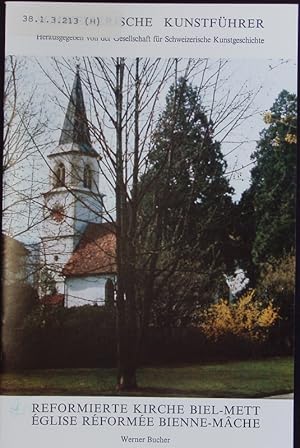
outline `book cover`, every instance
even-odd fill
[[[0,410],[0,443],[7,448],[29,443],[33,448],[65,444],[140,448],[150,446],[177,448],[202,445],[286,448],[293,447],[295,274],[298,9],[296,5],[75,3],[7,2],[4,101],[2,276],[2,358]]]

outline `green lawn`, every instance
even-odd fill
[[[293,359],[286,357],[255,361],[249,361],[194,365],[159,367],[145,367],[138,370],[138,381],[140,388],[133,394],[145,396],[184,396],[207,397],[258,397],[286,393],[293,391]],[[101,368],[103,369],[69,369],[35,370],[2,374],[0,378],[1,394],[36,395],[115,395],[115,369]]]

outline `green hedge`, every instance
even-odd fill
[[[37,306],[32,312],[27,315],[21,327],[6,329],[4,336],[8,334],[8,329],[11,337],[4,338],[4,369],[32,368],[87,368],[116,366],[116,338],[114,316],[113,310],[105,307],[89,306],[68,309],[60,307]],[[235,359],[241,359],[256,358],[281,354],[287,354],[284,346],[276,335],[275,329],[271,340],[263,343],[250,343],[234,337],[227,337],[216,343],[207,340],[198,328],[158,328],[150,327],[146,332],[141,359],[141,364],[158,364],[189,362],[223,361]]]

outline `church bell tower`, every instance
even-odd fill
[[[41,241],[41,257],[48,272],[55,281],[57,293],[64,293],[64,281],[62,270],[78,243],[88,223],[102,223],[103,197],[99,191],[99,155],[92,146],[86,113],[79,70],[78,65],[58,145],[48,156],[49,164],[49,189],[44,195],[44,210],[43,233]]]

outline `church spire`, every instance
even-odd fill
[[[91,144],[85,107],[79,70],[79,64],[76,68],[76,73],[70,97],[64,121],[59,142],[59,145],[76,143],[83,152],[94,153],[94,150]]]

